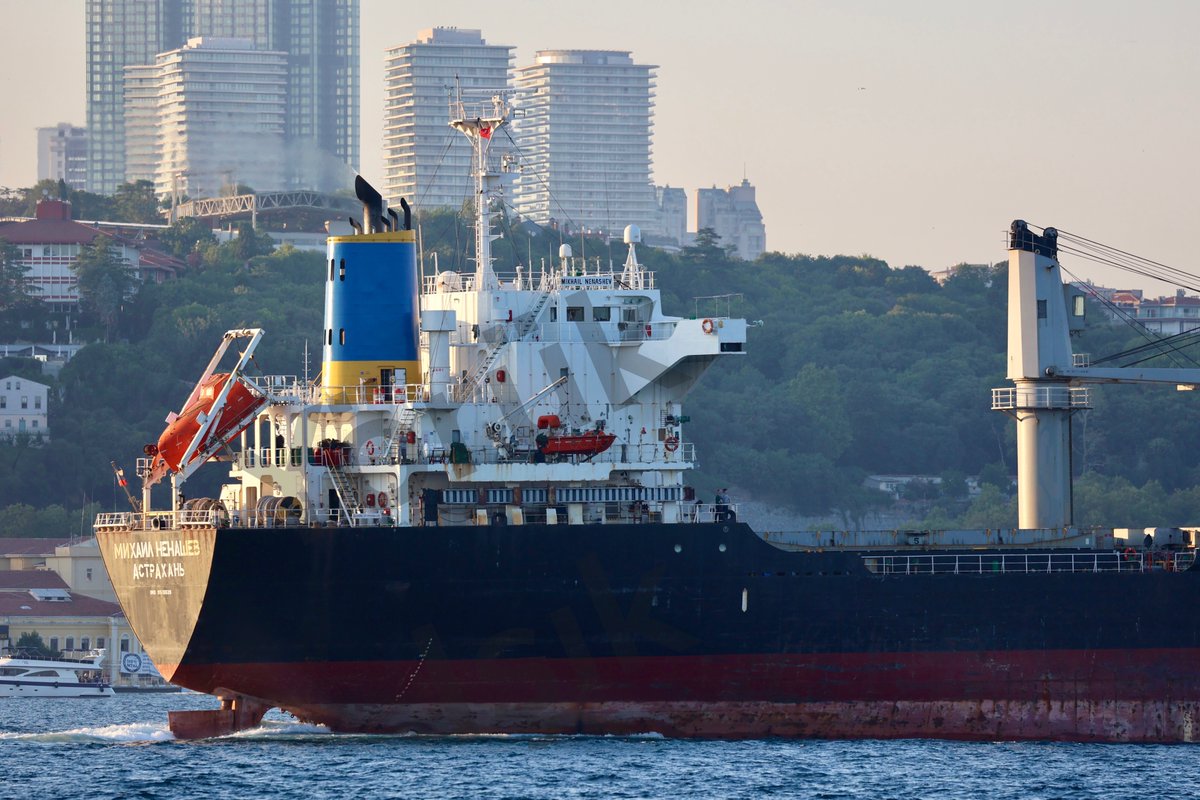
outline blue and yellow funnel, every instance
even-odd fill
[[[328,403],[362,403],[403,401],[404,384],[420,383],[418,281],[414,234],[412,230],[377,230],[388,226],[388,220],[375,212],[382,204],[369,204],[364,198],[366,232],[350,236],[336,236],[328,238],[322,385],[322,401]],[[391,227],[399,228],[399,221],[393,214]]]

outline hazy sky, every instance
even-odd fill
[[[383,50],[411,40],[420,29],[438,25],[481,28],[489,42],[516,46],[518,66],[545,48],[629,49],[640,63],[659,64],[654,134],[654,181],[687,188],[738,183],[744,174],[756,185],[770,249],[813,254],[869,253],[895,266],[917,264],[931,269],[1004,257],[1004,232],[1013,217],[1054,226],[1190,271],[1195,248],[1186,241],[1200,212],[1199,2],[1185,0],[1085,1],[849,0],[624,0],[505,3],[459,0],[420,3],[362,0],[362,170],[367,178],[382,182]],[[0,0],[0,186],[28,186],[36,180],[36,128],[62,121],[85,124],[83,0]],[[1110,285],[1147,286],[1146,280],[1067,260],[1067,269]]]

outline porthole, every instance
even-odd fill
[[[721,543],[718,547],[719,552],[723,553],[726,552],[727,548],[725,544]]]
[[[674,552],[678,554],[682,552],[682,548],[683,549],[681,544],[676,544],[674,547]]]

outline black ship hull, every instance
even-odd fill
[[[99,532],[99,541],[125,613],[164,677],[193,690],[252,699],[342,731],[462,733],[498,732],[639,733],[711,737],[912,737],[1190,742],[1200,714],[1200,625],[1188,612],[1200,598],[1200,573],[1123,567],[1118,553],[1028,557],[1026,570],[994,569],[1014,551],[971,551],[926,572],[879,569],[884,560],[923,551],[791,551],[766,542],[742,523],[636,525],[221,529]]]

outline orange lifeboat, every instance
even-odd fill
[[[189,446],[203,425],[207,423],[215,401],[224,389],[231,376],[227,373],[218,373],[212,375],[198,387],[193,400],[173,419],[160,437],[156,449],[148,446],[147,451],[153,451],[154,459],[151,472],[152,482],[161,478],[169,471],[179,471],[185,464],[181,463]],[[208,430],[188,461],[190,462],[232,439],[248,426],[254,414],[267,401],[240,381],[235,381],[227,393],[223,407],[219,410],[220,418]]]
[[[594,430],[579,434],[539,436],[537,442],[539,450],[546,455],[580,455],[593,456],[604,452],[612,445],[617,437],[613,434],[598,430]]]

